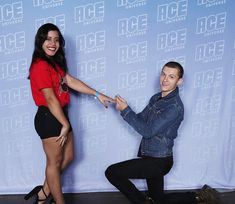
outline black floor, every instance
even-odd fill
[[[65,194],[65,196],[66,204],[131,204],[128,201],[121,193],[117,192],[102,192],[97,193],[83,193],[69,194]],[[0,195],[0,204],[32,204],[34,200],[30,199],[27,201],[24,200],[24,195]],[[235,204],[235,191],[220,191],[221,203],[222,204]]]

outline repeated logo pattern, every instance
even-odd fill
[[[0,168],[0,193],[19,192],[25,193],[33,184],[43,182],[45,161],[43,157],[40,141],[35,131],[33,122],[36,108],[32,99],[29,83],[27,79],[34,43],[34,37],[37,30],[42,24],[50,22],[56,24],[64,35],[66,42],[65,49],[70,73],[96,89],[113,97],[118,94],[124,97],[135,111],[139,112],[144,108],[151,96],[159,90],[159,75],[163,66],[167,61],[174,60],[182,64],[185,69],[184,83],[180,88],[180,93],[185,106],[185,119],[179,131],[179,136],[175,141],[175,165],[167,179],[167,189],[196,188],[206,183],[215,187],[235,188],[234,166],[235,128],[235,45],[234,10],[235,2],[230,0],[160,0],[156,1],[140,0],[83,0],[79,1],[51,0],[1,0],[0,5],[0,128],[1,141],[0,150],[2,164]],[[77,95],[72,94],[70,116],[74,131],[76,155],[73,167],[68,169],[64,177],[64,191],[105,191],[113,188],[106,180],[103,175],[106,167],[112,163],[135,157],[137,153],[140,137],[134,130],[123,121],[113,105],[106,110],[93,97],[81,94]],[[141,187],[145,187],[143,183],[137,183]]]

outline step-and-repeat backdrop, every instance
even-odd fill
[[[17,193],[25,193],[34,186],[42,183],[44,178],[45,158],[40,140],[35,131],[33,122],[36,108],[32,98],[27,77],[34,44],[34,37],[38,27],[45,23],[50,22],[55,24],[61,29],[66,41],[66,54],[69,66],[69,72],[91,86],[102,92],[113,97],[117,94],[123,96],[134,110],[141,111],[151,96],[159,90],[159,73],[164,63],[170,60],[181,62],[185,69],[184,85],[180,87],[180,93],[185,106],[185,119],[180,128],[174,147],[175,164],[172,170],[166,178],[166,189],[183,189],[198,188],[205,183],[217,188],[235,188],[235,57],[234,17],[235,1],[231,0],[81,0],[0,0],[0,7],[0,190],[0,194]],[[71,166],[63,174],[63,187],[65,192],[112,191],[116,189],[108,183],[104,175],[104,171],[110,164],[135,157],[141,137],[123,121],[113,105],[106,109],[92,97],[81,94],[72,93],[70,116],[74,131],[75,145],[75,159]],[[145,181],[134,181],[138,187],[145,189]]]

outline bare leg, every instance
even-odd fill
[[[74,147],[73,134],[71,131],[68,136],[68,138],[65,145],[64,145],[62,153],[62,160],[60,168],[60,173],[62,173],[64,169],[66,169],[73,159],[74,157]],[[43,185],[44,192],[47,194],[45,195],[49,195],[51,191],[48,184],[47,178],[46,178]],[[45,198],[45,196],[43,192],[41,190],[39,193],[39,197],[41,198]],[[43,204],[45,202],[39,202],[39,204]]]
[[[67,168],[69,164],[73,161],[74,157],[74,145],[73,134],[71,131],[68,135],[68,138],[64,147],[63,155],[63,159],[61,167],[61,172],[63,172],[63,170]]]

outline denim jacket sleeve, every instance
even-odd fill
[[[158,133],[160,133],[168,128],[172,125],[179,115],[178,110],[175,104],[170,104],[165,110],[161,112],[155,113],[154,114],[151,120],[150,120],[141,114],[145,112],[145,108],[144,111],[138,114],[135,113],[129,106],[121,112],[121,115],[126,122],[131,126],[140,134],[145,138],[150,138],[157,135],[162,135]]]

